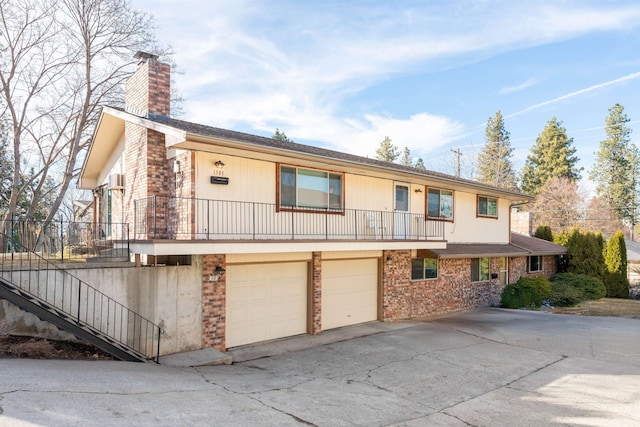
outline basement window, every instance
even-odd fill
[[[471,282],[481,282],[489,280],[489,258],[472,258],[471,261]]]
[[[412,258],[412,275],[411,280],[419,280],[438,279],[438,262],[437,258]]]
[[[528,272],[541,272],[543,269],[543,257],[539,255],[535,256],[529,256],[528,259]]]

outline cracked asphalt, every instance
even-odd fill
[[[241,362],[228,365],[192,368],[181,368],[124,362],[0,359],[0,426],[307,426],[516,426],[564,425],[581,426],[640,426],[640,320],[588,317],[484,308],[421,322],[408,323],[371,335],[315,346],[307,338],[304,345],[296,346],[297,337],[268,345],[283,349],[279,354],[261,358],[260,346],[254,346],[254,359],[245,348]]]

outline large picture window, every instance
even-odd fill
[[[453,220],[453,192],[449,190],[445,190],[433,188],[428,188],[427,205],[427,217],[433,219],[438,219]]]
[[[497,218],[498,215],[497,210],[497,199],[492,197],[478,196],[477,201],[477,208],[478,216]]]
[[[279,170],[280,176],[280,195],[279,199],[280,207],[289,208],[332,210],[339,211],[343,211],[343,174],[311,169],[300,168],[292,166],[281,165]]]
[[[472,258],[471,261],[471,281],[476,282],[489,281],[489,258]]]
[[[412,280],[416,280],[435,279],[438,277],[438,262],[437,258],[412,258]]]

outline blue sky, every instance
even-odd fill
[[[514,166],[520,170],[536,138],[553,116],[562,121],[578,152],[586,178],[600,140],[604,138],[604,121],[611,106],[620,102],[631,120],[632,140],[640,146],[640,5],[639,1],[305,1],[223,1],[133,0],[133,6],[154,14],[160,41],[172,45],[180,74],[175,80],[185,100],[183,119],[270,137],[277,127],[295,141],[372,157],[386,135],[400,148],[409,147],[413,156],[423,158],[427,168],[454,174],[454,148],[462,151],[463,174],[468,176],[474,169],[475,157],[484,144],[485,121],[500,108],[511,136]]]

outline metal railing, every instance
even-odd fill
[[[44,258],[64,261],[85,259],[91,257],[114,258],[129,257],[129,235],[128,224],[116,223],[90,223],[84,222],[54,221],[48,222],[16,219],[7,221],[0,221],[0,233],[10,238],[0,238],[0,252],[10,252],[14,249],[11,245],[18,243],[27,250],[38,253]]]
[[[250,240],[444,240],[444,221],[426,220],[424,215],[404,212],[352,209],[336,210],[322,209],[277,209],[276,204],[154,196],[135,201],[134,239]]]
[[[73,319],[76,323],[105,336],[127,348],[131,349],[149,359],[159,360],[161,328],[142,316],[60,267],[32,251],[27,247],[0,232],[0,236],[11,243],[11,250],[5,253],[0,253],[0,277],[30,295],[44,302]]]

